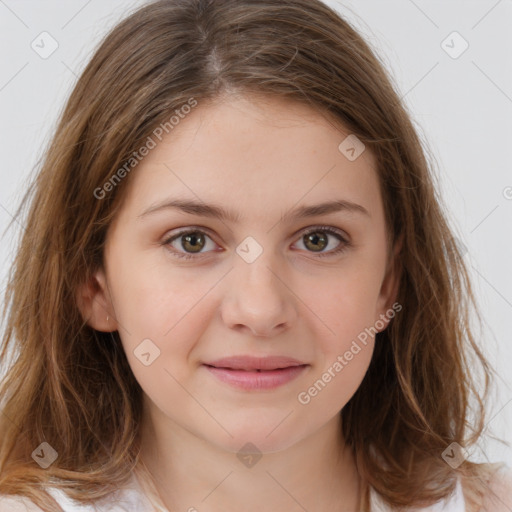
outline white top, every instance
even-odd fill
[[[81,505],[69,499],[61,490],[49,487],[48,492],[54,497],[65,512],[169,512],[151,503],[144,493],[135,474],[130,483],[124,488],[99,501],[94,505]],[[512,510],[512,472],[507,468],[504,474],[500,469],[500,475],[491,482],[488,505],[483,508],[484,512],[508,512]],[[414,512],[466,512],[461,483],[458,481],[454,493],[448,498],[429,507],[410,509]],[[40,508],[33,504],[27,497],[0,496],[0,512],[42,512]],[[371,487],[370,494],[371,512],[393,512],[390,508],[385,504],[377,493]]]
[[[456,488],[453,494],[448,498],[429,507],[419,508],[414,509],[418,512],[466,512],[466,509],[460,481],[458,479]],[[392,509],[388,505],[384,503],[380,495],[370,488],[370,510],[373,512],[392,512]]]
[[[98,501],[93,505],[82,505],[68,498],[62,490],[52,487],[46,489],[58,503],[65,512],[154,512],[157,510],[143,493],[135,474],[129,484],[125,488],[121,489]],[[0,495],[0,512],[42,512],[42,510],[26,497]]]
[[[453,494],[448,498],[429,507],[418,509],[415,510],[418,512],[466,512],[466,509],[460,481],[458,479],[456,488]],[[389,512],[393,510],[386,504],[383,501],[379,494],[372,488],[370,488],[370,510],[373,512]]]

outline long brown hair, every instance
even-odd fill
[[[392,507],[427,505],[452,493],[458,475],[465,477],[468,495],[478,496],[483,468],[467,460],[453,469],[441,455],[453,441],[466,448],[477,442],[485,426],[485,406],[492,370],[479,348],[471,321],[480,320],[465,263],[436,186],[434,167],[383,64],[361,36],[337,13],[318,0],[161,0],[144,6],[122,21],[106,36],[81,75],[65,107],[41,167],[22,200],[16,218],[29,206],[19,246],[8,280],[3,316],[8,312],[1,357],[8,370],[0,386],[0,493],[26,495],[47,511],[61,510],[43,489],[52,484],[77,500],[87,504],[123,486],[139,463],[139,430],[142,414],[142,391],[129,366],[117,333],[98,332],[86,324],[79,311],[76,292],[103,263],[103,248],[107,231],[118,210],[131,175],[137,172],[133,154],[155,136],[155,128],[169,123],[170,115],[195,101],[199,105],[227,93],[269,95],[305,103],[357,136],[376,155],[390,241],[404,237],[399,262],[402,270],[398,298],[404,309],[377,338],[373,358],[363,383],[341,412],[344,438],[353,449],[360,474]],[[57,452],[57,459],[45,470],[33,461],[32,452],[45,441]]]

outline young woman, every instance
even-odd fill
[[[22,203],[30,208],[5,297],[7,320],[1,355],[7,372],[0,388],[0,510],[76,511],[327,511],[451,510],[511,511],[510,476],[505,465],[474,463],[466,459],[466,450],[478,441],[485,426],[485,399],[492,372],[470,325],[475,303],[468,275],[416,132],[382,65],[355,30],[322,2],[307,0],[162,0],[143,7],[119,24],[104,40],[75,86],[39,173]],[[479,387],[476,370],[484,377],[484,390]]]

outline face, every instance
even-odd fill
[[[368,148],[354,161],[338,148],[348,135],[308,107],[282,100],[248,97],[200,104],[157,144],[134,170],[120,213],[109,229],[105,251],[105,267],[95,275],[101,289],[90,316],[94,327],[104,331],[118,329],[132,371],[143,389],[146,409],[153,419],[176,431],[183,429],[233,453],[250,441],[263,452],[284,449],[339,419],[339,413],[360,385],[372,356],[375,332],[386,328],[398,281],[387,261],[386,226],[375,161]]]

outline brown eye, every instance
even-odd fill
[[[326,234],[318,231],[306,234],[303,239],[306,247],[311,250],[316,252],[324,250],[328,243],[328,238]]]
[[[211,237],[201,230],[190,230],[185,230],[171,236],[162,242],[162,245],[167,246],[175,257],[188,259],[196,257],[202,257],[206,253],[215,250],[216,245],[211,238]]]
[[[195,253],[200,252],[205,245],[205,238],[202,233],[198,232],[194,232],[192,233],[188,233],[181,236],[181,243],[183,248],[187,251]]]
[[[303,244],[305,252],[317,253],[317,257],[326,257],[339,255],[348,248],[351,247],[351,244],[342,231],[328,226],[320,226],[309,229],[300,239],[299,246]]]

